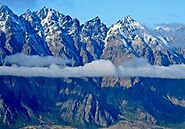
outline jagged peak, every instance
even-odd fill
[[[42,12],[56,14],[63,14],[58,11],[52,8],[51,8],[44,6],[44,7],[37,11],[38,12]]]
[[[28,9],[29,10],[25,10],[27,11],[20,16],[24,17],[26,20],[31,21],[35,21],[39,20],[39,19],[35,12],[33,11],[32,13],[32,11]]]
[[[37,15],[42,19],[46,18],[48,15],[53,16],[58,16],[56,17],[61,16],[65,16],[63,14],[58,11],[54,10],[56,9],[49,8],[44,6],[43,8],[37,11],[36,12]]]
[[[29,14],[33,12],[29,9],[28,10],[27,8],[26,13],[30,13]]]
[[[1,3],[0,4],[0,9],[10,10],[9,7]]]
[[[144,27],[140,24],[141,23],[137,21],[130,16],[128,16],[130,15],[126,16],[121,20],[117,22],[121,22],[122,25],[127,26],[134,27],[132,28],[144,29]]]
[[[80,21],[76,18],[74,18],[73,21],[79,24],[80,24]]]
[[[70,21],[72,20],[71,16],[67,15],[63,18],[65,19],[63,20]]]
[[[97,16],[90,21],[92,21],[96,22],[101,23],[101,19]]]
[[[45,6],[38,11],[51,11],[55,9],[53,9]]]
[[[14,15],[14,14],[11,9],[7,6],[1,3],[0,4],[0,13],[6,13],[10,15]]]
[[[53,12],[53,9],[49,8],[48,8],[44,6],[44,7],[37,11],[35,12],[38,14],[43,15],[41,16],[45,15],[45,17],[48,13],[49,12]]]
[[[111,26],[111,27],[115,25],[116,24],[120,24],[122,26],[132,24],[135,22],[138,22],[132,18],[132,17],[128,15],[129,16],[126,16],[119,20],[114,24]]]
[[[82,28],[86,28],[86,29],[90,28],[93,32],[94,29],[92,29],[93,28],[99,29],[97,28],[102,28],[103,31],[104,29],[107,33],[107,29],[108,29],[106,25],[103,23],[99,17],[94,17],[94,18],[88,21],[81,25]]]
[[[31,10],[27,9],[26,12],[21,15],[22,16],[29,16],[33,14]]]
[[[73,18],[69,15],[67,15],[63,17],[63,23],[67,22],[65,21],[73,23],[73,25],[75,25],[79,27],[80,26],[80,22],[77,18]]]
[[[100,18],[98,16],[94,18],[84,23],[86,24],[83,25],[85,25],[94,24],[92,25],[96,24],[100,24],[101,22]]]
[[[126,16],[114,24],[112,25],[111,26],[108,32],[108,34],[112,33],[116,33],[120,31],[124,31],[125,29],[123,28],[128,28],[127,31],[131,31],[139,29],[143,30],[144,29],[146,28],[142,26],[139,22],[135,20],[130,16]]]
[[[136,22],[135,21],[130,15],[126,16],[122,19],[122,21],[130,23],[132,22]]]

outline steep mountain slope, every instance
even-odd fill
[[[69,79],[30,78],[2,77],[0,79],[0,94],[1,102],[0,106],[1,122],[5,123],[13,127],[19,126],[29,122],[29,123],[34,125],[39,123],[46,124],[50,124],[54,123],[61,124],[66,124],[71,126],[80,127],[85,127],[90,125],[93,127],[97,127],[106,126],[113,122],[116,118],[118,114],[112,110],[111,106],[106,103],[103,98],[105,98],[101,92],[101,90],[91,78],[87,79],[77,79],[73,78]],[[21,84],[18,82],[22,82]]]
[[[97,82],[91,78],[85,79],[74,78],[66,79],[36,78],[5,77],[0,77],[0,89],[1,99],[0,104],[1,124],[10,127],[22,127],[28,125],[47,125],[58,124],[67,125],[80,128],[94,128],[110,126],[112,124],[119,121],[129,121],[129,123],[139,122],[137,126],[139,126],[141,121],[143,126],[148,125],[155,127],[155,125],[163,125],[173,124],[176,126],[184,122],[185,118],[185,106],[179,102],[185,100],[185,80],[158,79],[140,78],[139,82],[132,84],[131,88],[115,87],[103,87],[97,86]]]
[[[117,78],[113,77],[93,78],[26,78],[10,76],[0,76],[0,127],[5,128],[18,128],[30,125],[42,125],[48,127],[55,125],[65,125],[80,128],[93,128],[106,127],[123,121],[123,127],[139,127],[148,128],[146,127],[156,128],[164,126],[173,128],[178,126],[179,128],[184,127],[185,117],[185,79],[156,79],[135,77],[131,78]],[[11,55],[17,53],[23,53],[29,55],[36,55],[45,56],[50,55],[63,58],[71,61],[70,66],[79,66],[94,60],[103,59],[108,59],[116,65],[125,64],[131,60],[144,58],[152,65],[156,65],[167,66],[175,64],[185,64],[185,52],[183,48],[175,47],[171,42],[176,43],[178,38],[178,42],[184,42],[183,38],[179,38],[179,33],[183,35],[183,27],[178,29],[178,33],[172,35],[170,31],[152,30],[142,25],[138,22],[128,16],[120,20],[109,28],[101,22],[100,18],[96,17],[88,21],[81,25],[78,19],[70,17],[52,9],[44,7],[40,10],[33,12],[28,10],[23,14],[19,16],[15,15],[6,5],[0,5],[0,65],[6,65],[4,59],[7,55]]]
[[[134,57],[140,58],[142,57],[147,59],[150,64],[168,66],[172,64],[178,64],[185,63],[184,56],[182,52],[175,48],[169,48],[167,43],[166,42],[168,41],[164,41],[165,39],[160,38],[154,34],[148,29],[143,26],[138,22],[131,18],[131,17],[128,16],[123,19],[118,21],[117,23],[112,25],[109,30],[105,41],[105,47],[103,55],[103,58],[108,59],[118,64],[128,60],[130,58],[136,58]]]
[[[171,44],[169,44],[170,46],[179,48],[184,51],[182,52],[185,53],[185,42],[184,44],[185,40],[184,36],[185,34],[185,24],[161,24],[163,25],[158,25],[155,30],[158,33],[162,35],[163,35],[163,37]]]
[[[1,12],[1,18],[0,22],[1,26],[1,51],[2,55],[6,55],[13,54],[19,52],[32,55],[47,55],[60,56],[64,58],[73,60],[73,65],[81,65],[96,59],[99,59],[101,54],[102,54],[104,43],[103,41],[106,35],[107,27],[101,22],[99,18],[95,18],[89,21],[82,25],[81,26],[77,19],[73,19],[69,16],[66,16],[52,9],[44,8],[38,11],[34,12],[29,11],[20,16],[15,15],[7,6],[1,4],[0,8]]]

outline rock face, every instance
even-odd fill
[[[102,95],[101,87],[97,86],[93,79],[77,79],[73,78],[69,79],[57,79],[35,78],[0,77],[1,86],[0,94],[1,99],[0,108],[1,118],[3,123],[15,127],[19,125],[19,124],[23,125],[23,123],[40,124],[54,124],[52,123],[65,124],[77,127],[86,127],[90,126],[95,127],[100,127],[110,125],[113,121],[117,119],[118,113],[113,110],[112,106],[107,103],[103,94]]]
[[[185,80],[171,79],[157,79],[134,77],[136,78],[115,78],[111,77],[95,78],[28,78],[8,76],[0,76],[0,128],[29,128],[29,125],[34,128],[51,128],[55,125],[65,125],[60,127],[70,126],[76,128],[94,128],[107,127],[120,121],[124,121],[122,127],[149,128],[159,128],[163,126],[173,128],[178,126],[179,128],[184,127],[185,115]],[[184,38],[180,38],[184,33],[183,26],[177,28],[172,26],[170,30],[163,27],[159,27],[155,30],[151,30],[128,16],[120,20],[109,28],[97,17],[82,24],[76,18],[72,18],[52,9],[46,8],[33,12],[28,10],[23,14],[19,16],[15,15],[6,5],[0,5],[0,65],[6,65],[4,59],[7,55],[11,55],[17,53],[23,53],[29,55],[36,55],[45,56],[50,55],[63,58],[71,61],[70,66],[79,66],[94,60],[103,59],[108,59],[116,65],[129,62],[130,59],[139,59],[144,58],[152,65],[168,66],[174,64],[185,64],[185,49],[178,46],[183,46]]]
[[[13,53],[21,52],[25,54],[34,55],[47,55],[60,56],[64,58],[73,60],[74,64],[70,65],[82,65],[95,59],[99,59],[102,54],[104,46],[104,40],[106,36],[107,29],[106,25],[103,24],[98,17],[95,18],[81,25],[77,19],[73,19],[69,16],[66,16],[52,9],[43,7],[45,8],[35,12],[28,11],[20,16],[15,15],[7,6],[1,4],[0,9],[0,21],[1,25],[0,27],[1,47],[0,52],[4,55],[15,54]]]
[[[109,30],[105,41],[105,47],[103,55],[103,58],[108,59],[112,61],[116,64],[117,63],[119,64],[132,58],[142,58],[140,57],[147,59],[150,64],[155,65],[159,65],[168,66],[172,64],[178,64],[185,63],[184,55],[181,51],[176,48],[171,48],[168,46],[170,43],[160,35],[154,34],[151,31],[144,27],[138,22],[131,18],[131,17],[128,16],[123,19],[112,25]]]
[[[121,120],[127,120],[138,122],[143,122],[143,126],[148,123],[151,126],[159,125],[163,126],[168,123],[176,125],[183,123],[185,118],[185,108],[177,103],[172,103],[171,98],[175,98],[179,100],[185,100],[185,80],[158,79],[140,78],[138,82],[133,85],[129,88],[118,87],[99,87],[96,81],[91,78],[82,79],[76,78],[65,79],[37,78],[6,77],[0,77],[0,105],[1,127],[22,127],[28,125],[50,125],[54,124],[63,125],[69,125],[73,127],[84,128],[94,128],[110,126],[112,124]],[[137,125],[138,127],[141,123]]]

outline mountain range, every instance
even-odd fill
[[[0,76],[0,128],[52,128],[55,124],[59,128],[140,128],[181,128],[185,127],[185,79],[168,79],[152,78],[130,77],[119,78],[117,77],[102,77],[92,78],[88,77],[80,78],[53,78],[31,77]],[[70,60],[69,67],[82,66],[93,61],[101,59],[109,60],[114,64],[118,66],[133,59],[145,59],[149,64],[154,65],[167,67],[172,65],[185,64],[185,24],[164,24],[158,25],[154,30],[143,25],[129,16],[127,16],[108,27],[97,17],[82,24],[77,19],[61,13],[50,8],[45,7],[37,11],[33,11],[28,10],[20,16],[15,14],[5,5],[0,4],[0,66],[7,65],[5,60],[6,56],[13,55],[17,53],[21,53],[27,55],[49,56],[60,57],[66,60]]]

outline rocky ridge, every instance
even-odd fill
[[[145,126],[156,127],[161,126],[172,127],[184,127],[183,123],[185,120],[185,109],[183,103],[185,100],[185,84],[184,80],[139,78],[141,77],[127,78],[62,78],[58,79],[54,78],[27,78],[8,76],[0,76],[0,127],[5,128],[19,128],[30,125],[64,125],[79,128],[94,128],[107,127],[120,121],[130,121],[129,126],[136,127]],[[108,59],[116,65],[119,65],[132,59],[137,58],[137,59],[144,58],[152,65],[168,66],[174,64],[185,64],[185,54],[184,49],[174,45],[176,40],[182,44],[185,43],[180,38],[176,38],[177,34],[170,35],[169,32],[160,29],[156,30],[152,30],[144,26],[129,16],[120,20],[109,28],[97,17],[82,24],[76,19],[49,8],[44,7],[40,10],[32,12],[28,10],[23,14],[19,16],[15,15],[6,5],[0,5],[0,65],[6,65],[4,59],[7,55],[11,55],[17,53],[23,53],[29,55],[36,55],[45,56],[50,55],[67,59],[72,60],[70,66],[79,66],[94,60],[103,59]],[[177,33],[183,34],[183,29]]]

